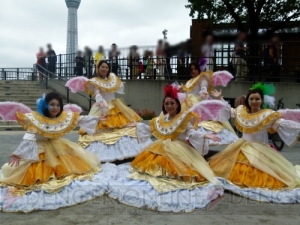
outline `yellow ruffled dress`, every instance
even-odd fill
[[[200,92],[203,87],[210,93],[213,89],[212,81],[213,73],[212,71],[206,71],[199,74],[199,75],[189,80],[182,88],[186,92],[186,97],[181,102],[181,107],[182,111],[186,111],[201,101],[200,96]],[[224,122],[214,121],[203,121],[198,124],[198,128],[197,131],[202,134],[212,133],[216,133],[221,140],[220,142],[216,142],[210,141],[209,146],[219,145],[227,145],[233,143],[238,140],[238,138],[234,130],[231,125],[228,121]],[[205,154],[209,153],[207,151]]]
[[[186,111],[178,114],[172,119],[168,121],[168,115],[162,115],[151,120],[150,123],[150,130],[148,130],[148,134],[153,134],[158,140],[154,142],[143,150],[131,163],[131,170],[134,175],[131,175],[130,178],[139,177],[139,174],[146,174],[152,177],[169,179],[172,184],[172,180],[177,181],[181,181],[185,183],[187,187],[209,181],[217,184],[218,182],[204,159],[199,152],[203,151],[204,146],[208,147],[207,142],[204,137],[197,134],[190,122],[192,120],[197,116],[194,113]],[[147,134],[147,126],[139,123],[138,133]],[[190,138],[190,144],[196,147],[194,148],[186,142],[186,137]]]
[[[206,207],[211,201],[223,194],[223,189],[207,163],[199,152],[208,147],[208,142],[204,137],[195,132],[193,125],[195,121],[196,115],[191,112],[183,112],[169,120],[169,115],[162,115],[151,120],[150,126],[141,123],[137,123],[137,134],[140,142],[145,142],[153,135],[159,139],[143,149],[143,152],[137,155],[130,165],[125,163],[117,166],[117,174],[114,179],[110,182],[108,195],[112,198],[117,199],[122,203],[140,208],[147,208],[153,210],[167,212],[189,212]],[[190,144],[185,140],[188,136],[190,139]]]
[[[240,106],[230,112],[235,118],[235,123],[237,127],[243,134],[243,138],[239,139],[236,143],[230,145],[225,149],[212,157],[210,160],[210,165],[216,176],[224,178],[230,182],[240,187],[257,188],[261,188],[273,190],[286,189],[292,189],[300,186],[299,166],[294,166],[280,154],[270,147],[268,143],[268,132],[278,132],[283,141],[290,146],[294,144],[299,137],[300,129],[300,124],[294,121],[286,120],[282,119],[280,113],[269,109],[265,109],[253,114],[248,113],[246,106]]]
[[[19,146],[11,155],[21,158],[20,165],[16,167],[8,164],[3,164],[0,176],[0,181],[1,185],[12,185],[18,187],[19,191],[24,190],[32,190],[42,188],[50,192],[56,191],[67,185],[74,179],[90,179],[94,173],[100,171],[100,161],[91,153],[86,152],[81,146],[68,140],[61,138],[67,133],[74,129],[79,119],[79,114],[77,113],[63,111],[59,117],[52,119],[44,116],[36,112],[27,113],[25,114],[18,112],[16,116],[18,122],[27,132],[24,136],[23,140]],[[96,126],[97,118],[94,118],[94,124]]]
[[[79,131],[80,136],[79,137],[78,143],[88,151],[90,151],[96,154],[102,162],[111,162],[117,160],[121,160],[136,156],[145,145],[139,145],[137,141],[136,131],[136,127],[128,127],[127,125],[135,122],[139,122],[142,120],[137,113],[136,113],[126,105],[125,105],[123,101],[115,97],[115,93],[124,94],[124,86],[120,79],[115,74],[111,73],[106,79],[95,77],[89,80],[84,84],[85,90],[87,93],[95,97],[96,102],[92,107],[89,113],[89,116],[98,116],[99,119],[96,131],[94,135],[90,135],[82,130]],[[148,144],[152,142],[149,140]]]

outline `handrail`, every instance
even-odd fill
[[[41,66],[40,67],[46,72],[40,72],[45,80],[46,81],[45,84],[46,89],[48,89],[48,79],[52,79],[52,81],[58,85],[63,87],[66,88],[67,92],[66,96],[67,100],[67,103],[70,103],[69,96],[70,89],[67,87],[63,85],[59,82],[56,80],[61,80],[67,82],[67,79],[62,78],[57,75],[52,73],[45,68]],[[89,101],[89,110],[91,109],[92,101],[96,101],[90,97],[92,96],[90,94],[89,97],[88,97],[80,93],[73,93],[82,97],[83,97]],[[49,78],[48,74],[52,74],[50,75],[55,77],[53,78],[55,79]]]

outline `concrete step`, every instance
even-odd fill
[[[0,89],[0,99],[2,95],[3,96],[38,96],[36,95],[40,96],[44,93],[49,93],[52,91],[44,90],[34,90],[30,92],[24,91],[25,92],[19,91],[1,91]]]
[[[39,86],[43,86],[45,85],[35,82],[37,83],[0,83],[0,87],[7,87],[22,86],[33,86],[31,87]]]
[[[20,95],[16,96],[10,95],[6,95],[0,96],[0,101],[14,101],[18,102],[29,101],[34,101],[42,96],[39,94],[36,95],[26,95],[22,96]]]
[[[1,125],[1,122],[0,125],[0,131],[23,131],[25,130],[21,127],[23,126],[17,125],[19,124],[11,125]],[[79,127],[77,127],[73,130],[79,130]]]

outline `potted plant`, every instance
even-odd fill
[[[146,109],[145,109],[141,111],[140,110],[136,110],[136,112],[143,120],[143,122],[146,122],[144,123],[149,124],[149,121],[156,116],[155,111]]]

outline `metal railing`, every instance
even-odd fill
[[[0,79],[3,80],[36,80],[37,78],[37,72],[35,68],[33,67],[31,68],[4,68],[0,69]]]
[[[235,44],[214,44],[214,57],[206,60],[213,63],[207,66],[215,71],[220,70],[228,70],[239,80],[264,81],[278,81],[287,80],[300,82],[300,42],[284,42],[278,49],[278,59],[279,63],[271,63],[268,51],[268,46],[260,43],[254,43],[247,45],[242,53],[235,53]],[[166,57],[155,57],[143,56],[137,57],[123,56],[129,53],[129,49],[121,49],[120,54],[114,64],[107,56],[109,52],[105,52],[106,56],[105,58],[110,64],[111,70],[124,80],[134,79],[173,80],[186,80],[190,78],[190,72],[187,66],[193,61],[198,62],[200,57],[194,55],[193,50],[200,49],[200,46],[192,46],[192,48],[186,49],[184,56],[179,57],[176,49],[169,54],[166,52]],[[76,54],[61,54],[57,56],[55,72],[56,77],[68,79],[77,75],[83,75],[89,78],[95,75],[95,62],[93,57],[86,57],[84,60],[84,65],[79,68],[86,71],[82,74],[75,74],[77,69],[75,61]],[[36,80],[39,75],[34,65],[33,68],[10,68],[0,69],[1,75],[1,79],[19,79]],[[154,46],[143,48],[139,47],[138,54],[147,51],[154,51]],[[46,76],[52,75],[47,72]]]
[[[50,78],[52,83],[53,81],[55,84],[56,85],[64,88],[65,90],[65,94],[63,94],[66,98],[67,103],[70,103],[70,89],[67,87],[65,87],[65,83],[67,82],[67,78],[63,78],[63,77],[56,75],[58,74],[53,74],[45,68],[41,68],[43,69],[42,73],[41,71],[39,72],[42,76],[42,81],[40,81],[45,87],[47,90],[49,87],[49,82]],[[83,110],[90,110],[92,106],[93,102],[95,102],[94,98],[93,100],[91,95],[87,96],[80,93],[72,93],[74,94],[82,97],[86,99],[89,103],[89,107],[86,109]],[[61,82],[62,81],[64,82]]]

